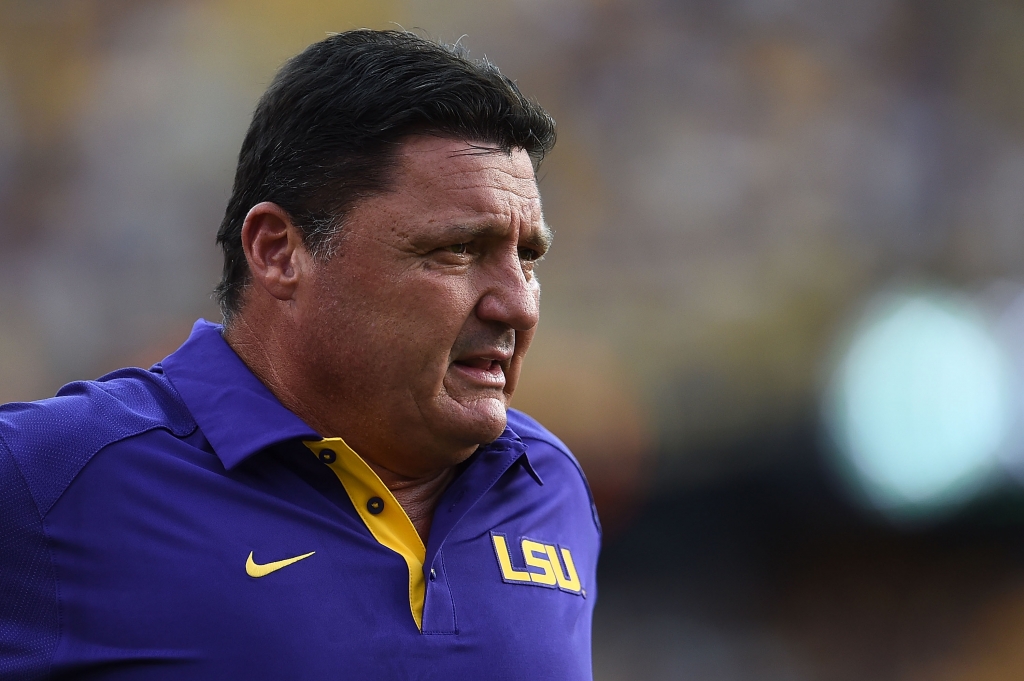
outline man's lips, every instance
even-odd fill
[[[502,360],[490,357],[475,357],[455,360],[450,366],[474,382],[490,387],[504,387],[505,383],[504,369]]]

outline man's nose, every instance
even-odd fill
[[[517,250],[512,257],[504,258],[487,271],[483,282],[484,292],[477,304],[476,313],[481,320],[500,323],[521,331],[531,329],[539,322],[539,300],[540,290],[535,274],[525,272]]]

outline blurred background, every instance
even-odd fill
[[[235,157],[255,101],[284,59],[331,31],[402,26],[490,58],[559,121],[559,143],[541,170],[541,188],[556,247],[541,266],[545,315],[516,400],[571,445],[589,475],[606,529],[593,654],[597,681],[627,679],[778,680],[1024,679],[1024,429],[1024,4],[1014,0],[371,0],[0,0],[0,401],[41,399],[69,380],[91,378],[124,364],[150,366],[183,342],[197,316],[220,320],[209,295],[220,274],[214,236],[229,192]]]

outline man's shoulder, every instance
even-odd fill
[[[552,472],[570,479],[577,479],[581,484],[581,488],[585,493],[595,524],[600,532],[600,525],[589,484],[581,466],[572,452],[559,438],[533,418],[523,412],[510,408],[507,413],[507,422],[509,427],[527,446],[531,463],[545,480]]]
[[[10,456],[32,494],[40,513],[44,515],[93,456],[107,445],[156,429],[163,429],[181,438],[193,431],[196,425],[185,405],[158,366],[149,371],[135,368],[119,370],[94,381],[82,381],[67,384],[52,398],[38,401],[0,405],[0,456]],[[7,486],[10,481],[0,481],[0,486]]]

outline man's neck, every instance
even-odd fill
[[[450,467],[423,477],[411,478],[398,475],[364,459],[394,496],[405,511],[426,546],[433,514],[441,497],[455,476],[455,467]]]

